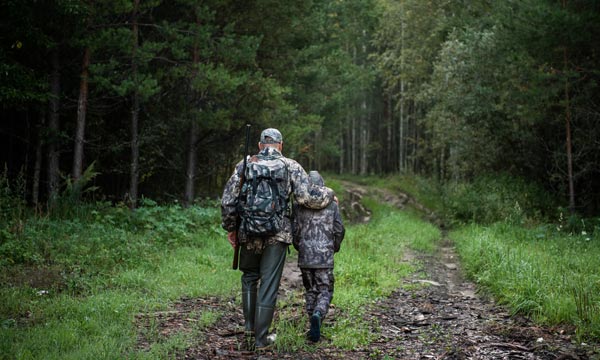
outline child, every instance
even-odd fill
[[[306,311],[310,319],[309,339],[314,342],[319,341],[322,320],[326,315],[333,295],[334,285],[334,253],[339,251],[345,232],[337,202],[333,200],[326,208],[319,210],[310,209],[296,205],[294,206],[293,235],[293,245],[299,253],[298,258],[298,265],[301,269],[303,284],[305,288]],[[316,185],[324,186],[324,180],[317,171],[310,171],[309,176],[312,183]]]

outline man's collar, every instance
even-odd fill
[[[260,155],[265,156],[282,156],[282,154],[277,148],[269,146],[266,146],[264,149],[259,152]]]

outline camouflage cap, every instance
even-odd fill
[[[260,137],[260,142],[264,144],[282,143],[282,136],[278,129],[272,128],[268,128],[264,130],[263,130]]]
[[[309,176],[311,183],[315,184],[313,185],[324,186],[324,180],[317,170],[313,170],[309,172]]]

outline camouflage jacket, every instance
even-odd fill
[[[298,258],[298,266],[302,268],[334,268],[334,253],[338,251],[345,234],[345,229],[340,215],[339,208],[336,202],[331,202],[327,207],[321,210],[315,210],[295,205],[294,207],[293,230],[293,245],[299,251]]]
[[[260,157],[271,158],[279,158],[286,164],[288,171],[288,179],[278,184],[280,188],[280,193],[285,194],[287,204],[292,193],[296,202],[308,208],[321,209],[329,205],[334,196],[334,192],[329,188],[314,185],[310,183],[308,175],[299,163],[292,159],[286,158],[276,149],[272,147],[266,147],[256,155]],[[233,173],[225,185],[221,203],[222,227],[229,232],[238,230],[239,225],[238,208],[238,197],[241,189],[240,184],[240,176],[243,171],[243,160],[237,164]],[[291,223],[289,215],[284,217],[283,230],[275,235],[264,237],[248,237],[242,233],[238,233],[239,242],[249,250],[260,253],[265,245],[274,243],[278,241],[288,244],[292,244]]]

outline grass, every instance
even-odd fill
[[[498,299],[502,303],[507,304],[514,312],[530,315],[539,323],[552,325],[567,324],[575,325],[580,338],[587,337],[600,338],[600,275],[597,270],[600,266],[600,239],[586,234],[570,234],[557,231],[548,225],[529,228],[502,223],[498,223],[490,226],[470,225],[452,233],[451,236],[455,241],[464,266],[469,275]]]
[[[21,268],[44,270],[50,266],[56,274],[54,283],[40,280],[36,286],[26,283],[13,283],[0,289],[0,359],[79,359],[83,358],[112,359],[130,358],[152,359],[169,357],[187,346],[190,335],[176,334],[166,339],[157,339],[148,351],[139,351],[135,348],[138,334],[135,325],[135,314],[168,309],[171,304],[182,297],[215,296],[232,296],[238,288],[239,273],[222,270],[230,268],[231,248],[225,239],[225,233],[218,228],[218,212],[216,208],[201,208],[184,210],[175,206],[141,210],[134,218],[120,215],[120,209],[106,209],[86,215],[99,218],[99,222],[91,222],[84,219],[30,219],[19,239],[26,243],[27,257],[22,264],[10,266],[4,265],[4,269]],[[17,245],[9,241],[3,243],[3,250],[10,255],[18,254]],[[208,324],[215,321],[219,314],[202,314],[198,324]],[[3,276],[4,283],[12,280]]]
[[[122,359],[157,359],[172,358],[198,339],[197,334],[220,318],[220,313],[206,312],[192,315],[198,320],[191,332],[173,334],[165,338],[151,321],[143,334],[150,342],[147,349],[137,349],[139,330],[136,326],[136,315],[171,309],[172,304],[183,297],[217,296],[230,298],[239,292],[239,272],[230,271],[231,249],[219,224],[218,208],[213,204],[184,210],[176,205],[160,206],[148,200],[134,214],[122,207],[103,204],[85,205],[61,216],[22,219],[0,229],[0,359]],[[461,225],[452,232],[464,265],[471,277],[514,311],[531,315],[542,324],[573,324],[581,337],[600,338],[600,276],[597,271],[600,265],[600,240],[596,232],[592,235],[549,225],[532,227],[514,221],[487,225]],[[378,299],[389,295],[414,268],[401,260],[406,250],[433,251],[440,231],[411,211],[400,211],[367,197],[364,202],[374,213],[370,224],[347,226],[347,233],[340,252],[336,255],[334,308],[336,321],[324,320],[323,336],[341,349],[356,349],[367,345],[374,337],[370,330],[378,324],[365,324],[365,310]],[[277,349],[283,351],[318,350],[320,345],[307,345],[304,336],[308,321],[302,310],[302,296],[299,292],[279,302],[276,326],[278,334]],[[406,187],[429,189],[420,180],[369,177],[361,180],[365,185],[385,187],[392,192]],[[327,176],[327,183],[343,198],[343,187],[337,178]]]
[[[239,279],[235,272],[217,270],[227,268],[229,264],[229,256],[213,259],[212,265],[207,265],[205,255],[199,253],[197,248],[181,248],[161,259],[155,270],[133,269],[119,274],[113,281],[114,289],[97,289],[85,297],[73,297],[67,294],[47,295],[38,295],[30,291],[12,295],[26,305],[28,318],[24,325],[7,327],[0,330],[0,348],[2,354],[12,354],[17,359],[36,358],[55,359],[104,358],[121,358],[125,353],[131,358],[145,355],[134,350],[136,335],[133,325],[135,313],[165,309],[174,301],[185,295],[192,297],[210,295],[223,296],[232,294],[237,287]],[[183,339],[161,339],[160,344],[161,351],[169,352],[181,346]],[[202,317],[201,323],[206,324],[214,320],[215,314]],[[6,294],[6,290],[2,290],[2,299]],[[206,239],[213,242],[219,239]]]
[[[330,186],[335,190],[338,195],[343,193],[343,187],[339,182],[344,180],[363,185],[371,188],[386,189],[393,192],[400,192],[411,195],[427,208],[438,211],[443,205],[442,195],[443,189],[439,183],[433,180],[414,175],[395,175],[379,176],[373,175],[363,176],[344,174],[346,175],[334,175],[333,179],[329,180],[333,175],[327,173],[325,176],[327,182],[326,185]]]
[[[135,325],[136,314],[166,310],[181,297],[218,296],[223,297],[232,296],[239,291],[239,272],[229,271],[231,250],[218,223],[218,209],[214,207],[183,209],[177,206],[160,206],[148,201],[146,206],[132,214],[125,208],[102,205],[81,208],[67,216],[28,219],[21,232],[1,244],[0,249],[4,256],[2,282],[7,284],[0,289],[0,353],[2,359],[77,359],[84,358],[115,359],[124,357],[134,359],[159,359],[173,357],[194,341],[194,334],[177,333],[166,338],[158,332],[157,324],[150,321],[141,334],[150,342],[148,349],[136,349],[138,330]],[[406,247],[430,248],[439,235],[436,229],[423,223],[415,214],[400,212],[371,200],[367,200],[375,215],[369,225],[348,226],[343,249],[336,257],[336,290],[333,306],[337,307],[339,315],[334,326],[324,328],[324,336],[333,339],[335,346],[351,348],[367,344],[373,336],[365,325],[360,323],[365,306],[386,295],[398,287],[400,279],[413,269],[407,264],[399,261]],[[295,298],[279,301],[278,344],[279,349],[292,350],[306,347],[301,292]],[[199,313],[195,333],[219,319],[218,313]],[[26,281],[37,271],[40,278],[35,282]],[[28,275],[19,279],[19,272],[25,269]]]
[[[335,287],[332,305],[335,309],[335,322],[324,321],[323,336],[331,340],[334,346],[345,349],[355,349],[366,345],[377,335],[372,333],[369,324],[365,323],[364,316],[367,307],[379,299],[387,296],[400,286],[402,279],[415,270],[410,264],[402,261],[403,255],[407,248],[413,248],[425,251],[433,251],[435,242],[440,238],[439,229],[419,218],[417,214],[396,209],[371,199],[365,199],[367,205],[374,213],[372,220],[369,224],[347,226],[346,236],[339,253],[335,255]],[[288,352],[302,348],[306,350],[318,348],[319,345],[307,345],[304,336],[307,324],[307,318],[303,311],[301,300],[286,300],[298,304],[294,310],[285,310],[276,325],[278,336],[277,346],[279,350]]]

